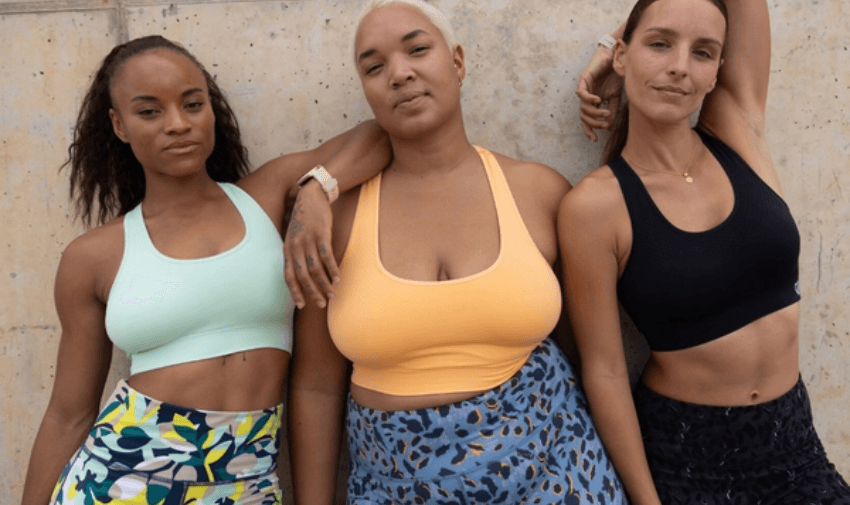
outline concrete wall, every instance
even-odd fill
[[[0,0],[0,161],[0,417],[0,504],[18,501],[32,441],[50,393],[60,331],[52,302],[52,279],[63,247],[81,230],[67,201],[67,175],[57,171],[65,156],[76,111],[93,69],[111,47],[124,39],[157,32],[185,44],[214,73],[237,111],[255,166],[278,154],[310,147],[370,116],[350,61],[352,26],[361,2],[353,0],[232,1],[174,0],[32,0],[12,2]],[[850,477],[850,275],[850,225],[850,173],[846,170],[850,145],[850,32],[850,4],[845,0],[770,0],[774,35],[768,137],[787,197],[802,233],[801,282],[802,289],[801,366],[813,400],[816,426],[834,463]],[[576,182],[597,164],[600,147],[584,141],[577,122],[576,78],[593,51],[593,41],[623,20],[631,0],[437,0],[455,24],[459,41],[466,47],[469,72],[462,92],[467,126],[472,141],[516,157],[548,163]],[[107,389],[128,370],[126,360],[117,353]]]

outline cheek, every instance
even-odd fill
[[[706,93],[711,92],[717,80],[719,68],[715,63],[711,65],[707,65],[697,70],[694,75],[696,81],[698,81],[700,86],[705,94]]]
[[[387,112],[387,104],[385,103],[386,95],[383,91],[378,89],[378,85],[376,83],[367,81],[361,81],[364,96],[372,111],[376,118],[379,118]]]

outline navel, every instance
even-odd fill
[[[755,390],[753,390],[750,395],[750,403],[758,403],[759,399],[760,399],[760,395],[759,391]]]

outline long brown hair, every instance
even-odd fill
[[[111,96],[112,83],[119,70],[129,59],[151,50],[164,49],[186,56],[202,71],[208,87],[211,107],[215,118],[215,146],[206,163],[206,169],[211,178],[220,182],[234,182],[249,171],[247,151],[241,141],[237,119],[223,94],[212,77],[194,56],[179,44],[157,35],[138,38],[115,47],[103,60],[83,100],[73,133],[73,140],[68,150],[69,158],[60,168],[70,166],[70,196],[76,207],[76,214],[86,226],[91,226],[93,218],[100,225],[111,217],[124,214],[140,203],[145,197],[145,178],[142,167],[129,146],[115,135],[108,112],[113,106]]]
[[[628,132],[628,102],[624,88],[620,92],[620,98],[617,110],[614,116],[610,135],[603,151],[602,164],[607,165],[621,154],[626,144]],[[638,0],[631,11],[624,28],[622,40],[625,44],[630,44],[635,30],[647,8],[658,0]],[[707,0],[717,7],[723,15],[728,28],[728,12],[724,0]]]

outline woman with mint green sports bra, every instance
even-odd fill
[[[84,222],[102,224],[75,239],[64,252],[56,278],[56,303],[62,330],[54,389],[32,451],[23,500],[25,505],[112,503],[166,504],[278,503],[282,500],[276,474],[284,386],[292,345],[292,316],[295,304],[284,282],[283,247],[284,201],[304,172],[322,162],[346,189],[373,175],[386,161],[383,133],[373,125],[364,124],[312,151],[277,158],[250,173],[235,116],[211,76],[185,48],[156,35],[118,45],[103,61],[84,100],[70,151],[71,186]],[[110,363],[113,345],[127,353],[131,363],[130,378],[121,381],[97,414]],[[324,187],[307,180],[298,196],[302,207],[325,200]],[[306,250],[310,262],[324,241]]]
[[[389,133],[394,160],[382,173],[341,197],[335,208],[333,241],[342,279],[326,311],[311,305],[298,313],[290,390],[290,443],[296,504],[331,505],[334,496],[341,427],[344,422],[351,464],[347,487],[347,503],[360,505],[480,503],[625,503],[624,492],[586,410],[585,398],[564,355],[550,337],[561,316],[561,289],[553,265],[557,258],[556,209],[570,185],[559,173],[544,165],[518,161],[470,144],[465,134],[459,92],[466,70],[463,47],[454,43],[449,22],[431,5],[419,0],[370,1],[357,25],[354,58],[364,92],[378,123]]]

